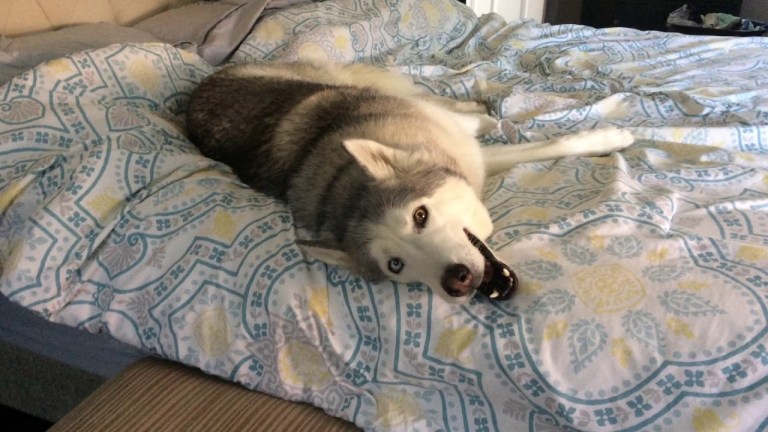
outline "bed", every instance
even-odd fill
[[[131,42],[71,53],[26,70],[0,86],[0,290],[7,304],[36,314],[40,323],[76,328],[79,334],[104,333],[134,356],[158,356],[287,400],[307,402],[367,430],[612,430],[765,430],[768,426],[768,101],[768,39],[700,37],[617,28],[599,29],[573,25],[551,26],[528,20],[506,22],[496,14],[478,15],[453,0],[330,0],[323,2],[288,2],[253,13],[235,47],[212,61],[200,43]],[[185,136],[184,113],[194,85],[221,65],[316,58],[377,64],[413,77],[414,82],[440,95],[485,101],[499,123],[481,142],[513,145],[605,126],[625,127],[637,137],[636,145],[611,155],[523,164],[489,180],[483,193],[496,227],[488,243],[520,276],[520,291],[506,303],[477,298],[462,306],[445,304],[425,286],[366,282],[348,271],[305,258],[296,244],[291,214],[283,204],[242,185],[226,166],[201,156]],[[7,335],[15,323],[4,312],[0,324]]]

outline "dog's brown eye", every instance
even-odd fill
[[[402,270],[404,268],[404,264],[402,260],[399,258],[391,258],[388,262],[388,268],[391,272],[395,274],[399,274]]]
[[[428,212],[425,206],[420,206],[414,211],[413,216],[413,221],[417,228],[424,228],[428,219]]]

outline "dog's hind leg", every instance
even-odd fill
[[[614,152],[630,146],[634,141],[634,137],[629,131],[612,128],[605,128],[581,132],[573,135],[560,137],[549,141],[520,144],[486,146],[482,148],[486,174],[490,176],[506,171],[516,164],[521,163],[556,159],[568,156],[597,156]]]

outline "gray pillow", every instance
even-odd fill
[[[0,86],[15,76],[43,62],[64,56],[82,50],[104,47],[116,43],[128,43],[161,42],[158,38],[149,33],[136,29],[124,27],[109,23],[100,23],[96,24],[85,24],[52,31],[12,38],[0,38]]]
[[[135,25],[134,28],[148,32],[168,43],[197,53],[212,65],[220,65],[231,55],[250,32],[258,18],[270,0],[223,0],[218,2],[200,2],[173,9],[151,17]]]

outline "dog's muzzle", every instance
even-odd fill
[[[462,264],[452,264],[446,268],[441,279],[441,285],[448,295],[455,297],[462,297],[471,294],[474,289],[474,278],[469,268]]]
[[[482,282],[477,288],[478,292],[494,300],[506,300],[510,298],[518,288],[518,278],[508,265],[498,260],[484,243],[468,230],[464,229],[465,234],[466,234],[473,246],[477,248],[485,260],[485,269]],[[453,295],[449,290],[448,295]],[[470,282],[472,277],[470,273]]]

